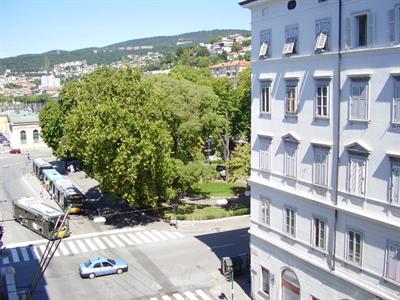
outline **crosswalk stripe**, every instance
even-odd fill
[[[20,261],[17,250],[15,248],[11,248],[13,249],[10,249],[13,260],[13,262],[18,263]]]
[[[64,256],[65,255],[69,255],[69,251],[68,250],[62,241],[59,246],[60,249]]]
[[[122,234],[119,234],[118,237],[123,240],[126,244],[130,245],[134,245],[134,242],[131,240],[126,236]]]
[[[59,257],[57,256],[61,256],[60,255],[58,251],[58,249],[54,252],[54,256]]]
[[[42,257],[44,254],[46,249],[46,245],[40,245],[39,247],[41,255]]]
[[[72,241],[67,241],[67,245],[68,245],[73,254],[78,254],[79,252],[79,251],[75,245]]]
[[[116,236],[113,235],[109,237],[117,244],[117,246],[121,247],[125,247],[125,244],[121,242],[121,240]]]
[[[185,236],[179,232],[171,232],[177,236],[177,237],[182,238]]]
[[[40,260],[40,256],[36,248],[32,246],[29,247],[29,248],[34,259],[36,260]]]
[[[9,264],[10,262],[8,257],[4,257],[6,258],[3,258],[3,264],[6,265],[4,264]]]
[[[183,296],[179,294],[175,293],[177,294],[174,294],[172,295],[176,298],[174,299],[181,300],[185,300]]]
[[[154,298],[150,298],[150,300],[158,300],[158,298],[152,297]]]
[[[198,300],[196,296],[191,292],[189,291],[184,292],[184,294],[191,300]]]
[[[92,251],[96,251],[98,250],[96,246],[95,247],[94,243],[89,239],[84,240],[86,241],[86,243]]]
[[[158,231],[154,230],[152,230],[152,233],[157,236],[161,239],[164,240],[168,240],[168,238]]]
[[[25,247],[21,247],[23,248],[20,248],[22,256],[24,261],[28,261],[30,260],[29,255],[27,251],[27,248]]]
[[[178,238],[170,232],[168,231],[160,231],[165,234],[169,237],[169,238],[174,239]]]
[[[142,233],[141,232],[137,232],[136,235],[139,236],[140,239],[145,241],[146,242],[151,242],[151,240],[146,236]]]
[[[147,235],[151,240],[155,242],[160,241],[160,239],[155,236],[155,235],[148,231],[143,231],[143,234]]]
[[[106,247],[98,237],[96,237],[92,239],[95,241],[95,242],[100,248],[101,249],[103,250],[107,248]]]
[[[204,300],[213,300],[202,290],[196,290],[195,292]]]
[[[111,248],[115,248],[116,246],[106,237],[102,237],[102,238]]]
[[[82,251],[83,252],[88,252],[88,250],[82,240],[76,240],[76,242],[78,245],[78,246]]]
[[[172,300],[169,296],[165,295],[161,297],[163,298],[161,299],[168,300]]]
[[[127,234],[129,238],[135,242],[137,244],[143,244],[143,242],[134,235],[130,233],[128,234]]]

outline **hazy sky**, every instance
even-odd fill
[[[131,39],[164,35],[173,35],[195,31],[217,29],[250,29],[250,11],[239,6],[239,0],[0,0],[0,57],[5,57],[31,53],[40,53],[55,49],[70,50],[88,47],[98,47]]]

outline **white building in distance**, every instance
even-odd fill
[[[400,0],[243,0],[240,5],[251,10],[252,22],[252,130],[251,187],[251,270],[253,299],[400,299]]]

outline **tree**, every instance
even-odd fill
[[[243,46],[239,43],[235,42],[232,47],[232,49],[231,47],[232,52],[238,52],[242,50],[243,48]]]
[[[243,143],[237,145],[228,164],[231,172],[231,177],[228,179],[233,182],[238,180],[242,180],[247,179],[250,175],[250,166],[251,150],[250,143]]]
[[[244,137],[248,143],[250,140],[251,118],[251,68],[246,68],[239,73],[237,86],[235,90],[235,106],[234,115],[232,119],[232,135],[239,139]]]

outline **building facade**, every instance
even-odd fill
[[[252,299],[400,299],[400,0],[346,0],[243,0],[240,5],[251,10],[252,22],[252,121],[251,194],[251,257]]]
[[[221,77],[236,78],[241,71],[245,68],[250,66],[250,62],[242,60],[243,61],[230,61],[217,64],[209,67],[212,73],[213,78],[214,77]]]

